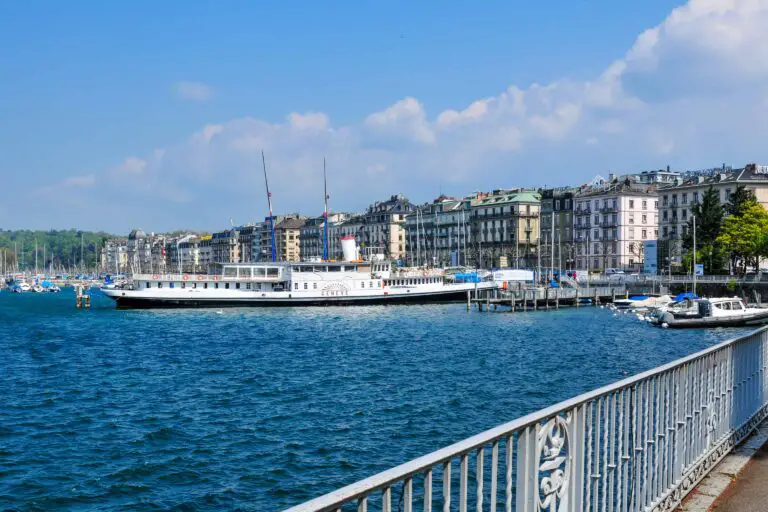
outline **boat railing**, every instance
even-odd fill
[[[390,512],[394,510],[482,510],[516,512],[603,510],[636,510],[673,511],[693,487],[737,444],[750,434],[768,414],[768,332],[765,328],[522,417],[289,509],[288,512],[365,511],[369,508]]]
[[[408,278],[431,277],[443,277],[446,273],[442,270],[403,270],[405,271],[397,270],[392,275],[393,278]]]
[[[187,274],[134,274],[133,281],[158,281],[181,282],[215,281],[228,282],[276,282],[285,280],[284,276],[254,276],[250,277],[244,276],[240,277],[232,276],[225,276],[218,274],[198,274],[191,273]]]

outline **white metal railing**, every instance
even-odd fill
[[[585,511],[672,511],[707,472],[768,415],[768,377],[766,373],[768,350],[768,327],[523,417],[292,508],[287,512],[366,511],[373,509],[392,512],[394,502],[397,511],[412,512],[416,504],[424,512],[453,510],[458,501],[458,510],[548,512]]]
[[[284,276],[259,276],[249,277],[225,276],[218,274],[200,274],[191,273],[187,274],[134,274],[131,278],[135,281],[158,281],[181,282],[212,281],[235,282],[267,282],[284,280]]]

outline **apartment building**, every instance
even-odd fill
[[[562,187],[541,190],[541,260],[543,268],[554,268],[568,270],[575,268],[575,252],[573,222],[574,197],[578,189],[570,187]]]
[[[100,268],[102,272],[118,273],[128,271],[128,254],[127,250],[128,242],[127,238],[106,239],[100,251]]]
[[[582,188],[574,198],[574,236],[576,268],[602,272],[609,268],[632,270],[640,270],[643,262],[643,241],[658,239],[658,195],[655,184],[651,185],[639,183],[627,177],[623,179]]]
[[[751,191],[762,205],[768,208],[768,166],[750,164],[741,169],[734,169],[724,166],[719,168],[690,172],[669,185],[659,189],[660,203],[659,207],[660,219],[660,240],[677,240],[684,234],[691,217],[691,208],[700,202],[705,192],[710,188],[716,191],[721,204],[725,205],[729,203],[731,195],[738,186],[744,186]],[[675,256],[679,257],[679,243]]]
[[[386,257],[395,260],[405,259],[407,239],[405,224],[407,216],[415,210],[415,206],[402,194],[391,196],[388,200],[378,201],[371,205],[363,215],[363,225],[361,231],[361,247],[365,250],[382,251]]]
[[[300,253],[303,260],[308,261],[314,259],[319,259],[323,258],[324,241],[325,219],[323,215],[317,217],[309,218],[301,229],[300,236]],[[331,226],[340,223],[352,215],[348,213],[329,213],[328,218],[328,258],[333,260],[335,252],[331,249],[333,245],[339,245],[340,252],[340,244],[332,244]]]
[[[278,261],[296,262],[301,261],[302,257],[300,250],[300,238],[301,230],[306,222],[306,218],[286,218],[275,226],[275,238],[277,250],[277,257]]]
[[[444,266],[453,266],[466,263],[465,258],[467,247],[471,245],[470,239],[471,199],[458,199],[442,195],[432,202],[419,206],[410,214],[406,218],[406,232],[407,236],[406,257],[407,264],[413,266],[427,265]]]
[[[329,259],[339,260],[343,259],[343,253],[340,241],[342,237],[350,236],[354,236],[358,246],[362,248],[363,238],[364,214],[345,214],[347,215],[343,220],[329,221]]]
[[[471,250],[468,255],[472,263],[482,268],[499,267],[505,257],[508,266],[533,268],[537,263],[537,254],[539,239],[539,228],[541,197],[537,191],[520,189],[495,190],[489,194],[479,192],[471,202]]]

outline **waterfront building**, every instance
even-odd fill
[[[471,263],[474,259],[474,264],[482,268],[497,267],[506,260],[508,266],[533,268],[538,264],[537,257],[539,238],[539,224],[541,197],[537,191],[522,189],[499,189],[488,194],[479,192],[471,202],[471,248],[468,255]]]
[[[150,271],[162,271],[166,263],[165,252],[165,236],[153,233],[147,234],[140,229],[134,229],[129,233],[126,247],[128,262],[128,267],[131,272],[138,273]]]
[[[263,261],[265,262],[272,261],[272,241],[269,217],[265,217],[264,222],[256,224],[256,228],[253,236],[251,257],[253,262]],[[273,223],[275,227],[286,219],[295,218],[304,220],[308,217],[298,215],[297,213],[288,213],[290,214],[273,215]],[[275,252],[279,262],[280,251]]]
[[[542,268],[570,270],[575,268],[575,251],[573,221],[574,197],[578,189],[573,187],[548,188],[541,191],[541,248]]]
[[[382,253],[388,258],[395,260],[401,260],[405,258],[406,252],[406,232],[405,225],[407,215],[415,210],[415,206],[402,194],[397,194],[384,201],[378,201],[371,205],[363,215],[363,225],[361,231],[361,246],[364,250],[371,250]]]
[[[574,235],[576,268],[602,272],[609,268],[632,270],[636,271],[642,268],[643,258],[643,241],[656,240],[658,232],[657,210],[658,204],[658,194],[655,184],[643,184],[628,176],[621,179],[615,178],[611,181],[582,187],[575,197],[574,224]]]
[[[277,250],[277,257],[278,261],[296,262],[301,261],[302,257],[300,250],[300,238],[301,230],[306,222],[306,217],[293,217],[291,218],[286,218],[275,226],[275,238]]]
[[[324,226],[325,220],[323,215],[307,219],[306,223],[302,226],[299,239],[301,259],[306,261],[312,259],[322,259],[323,255],[324,233]],[[328,243],[328,257],[331,258],[334,253],[331,249],[332,245],[331,226],[342,221],[351,216],[351,214],[345,213],[329,213],[328,220],[329,224]],[[340,252],[340,246],[337,242],[338,247]]]
[[[213,260],[212,241],[212,235],[208,234],[202,236],[201,234],[198,249],[198,256],[200,268],[204,271],[207,271],[211,264],[216,262]]]
[[[115,273],[124,272],[128,270],[128,255],[127,248],[128,242],[127,238],[114,238],[105,240],[100,252],[100,268],[102,272]]]
[[[341,243],[341,237],[354,236],[358,247],[362,247],[363,238],[364,214],[346,214],[345,219],[329,222],[329,258],[336,260],[343,260],[343,253]]]
[[[762,165],[750,164],[741,169],[733,169],[724,165],[718,168],[708,169],[685,173],[672,183],[659,189],[659,223],[660,257],[664,259],[659,269],[669,268],[670,258],[673,266],[681,262],[682,246],[682,239],[691,217],[691,208],[700,202],[705,192],[710,188],[714,189],[717,193],[721,204],[725,205],[729,203],[731,195],[737,187],[742,185],[753,193],[759,203],[768,209],[768,166]]]
[[[406,255],[407,264],[413,266],[427,265],[442,266],[454,266],[460,264],[465,264],[467,246],[471,246],[470,239],[470,199],[458,199],[442,195],[432,202],[416,207],[415,211],[408,215],[405,222],[407,238]]]

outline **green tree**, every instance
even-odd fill
[[[758,203],[754,203],[742,211],[741,215],[732,215],[725,219],[721,235],[718,238],[718,242],[734,256],[736,264],[741,264],[741,270],[745,273],[749,265],[753,265],[756,271],[758,269],[760,258],[766,256],[766,234],[768,234],[768,213],[763,206]]]
[[[693,227],[693,219],[696,218],[697,263],[703,263],[706,274],[716,274],[722,271],[725,264],[725,256],[718,246],[718,239],[721,234],[724,215],[724,209],[720,202],[718,193],[711,187],[702,195],[702,200],[691,208],[691,216],[687,223],[687,228],[682,236],[683,248],[686,252],[683,263],[685,269],[692,269]],[[689,257],[688,252],[692,252]]]
[[[744,185],[738,185],[734,192],[731,195],[729,203],[725,205],[725,209],[728,215],[732,215],[741,216],[749,208],[753,205],[757,204],[757,200],[753,192],[745,187]]]

